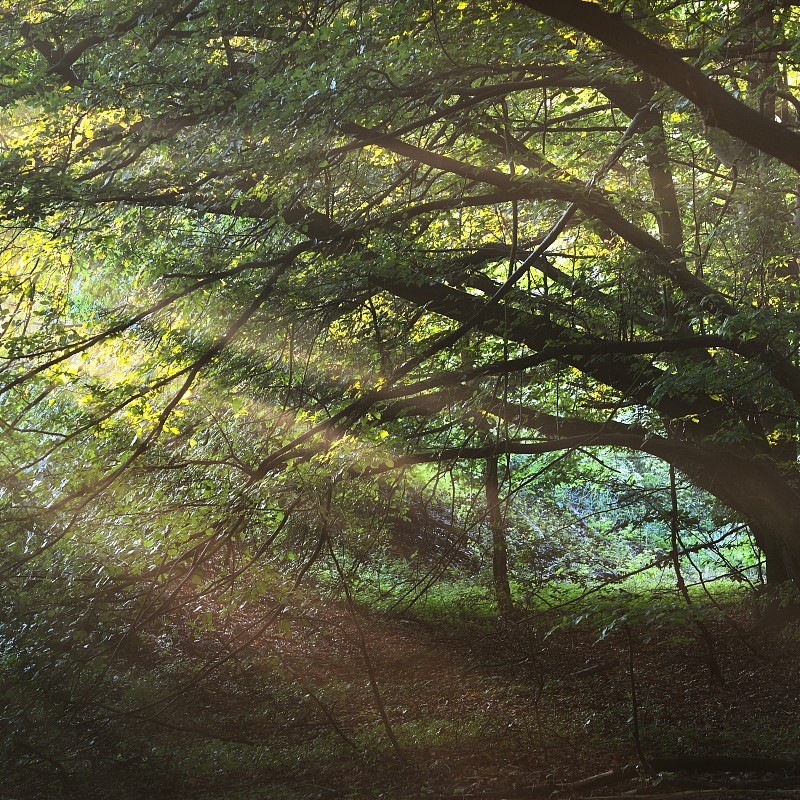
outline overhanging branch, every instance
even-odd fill
[[[677,55],[625,22],[621,16],[609,13],[596,4],[579,0],[519,0],[520,3],[544,15],[552,17],[586,33],[627,58],[652,76],[662,81],[688,99],[698,108],[707,124],[721,129],[800,171],[800,136],[736,99],[700,70],[687,63]]]

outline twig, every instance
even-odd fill
[[[674,466],[670,465],[669,470],[671,505],[670,525],[671,533],[671,556],[676,578],[676,584],[688,607],[692,610],[692,601],[680,568],[679,545],[685,550],[685,546],[681,539],[679,529],[679,514],[675,470]],[[713,638],[705,622],[692,611],[693,622],[699,631],[707,649],[709,671],[712,678],[717,680],[722,686],[726,683],[715,653]]]
[[[355,626],[358,637],[359,647],[367,670],[370,686],[376,706],[388,738],[398,758],[403,762],[407,760],[404,751],[397,738],[385,707],[377,680],[373,662],[370,655],[363,629],[360,623],[347,579],[339,561],[336,557],[332,544],[329,539],[329,551],[340,578],[345,594],[348,610]]]
[[[639,723],[637,694],[634,667],[634,658],[633,641],[630,627],[626,622],[625,630],[628,643],[629,671],[632,713],[631,717],[632,727],[632,734],[637,755],[644,771],[648,776],[652,776],[653,772],[652,768],[644,752],[641,741]]]

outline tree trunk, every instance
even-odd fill
[[[782,555],[779,541],[757,523],[751,522],[750,527],[757,545],[761,549],[765,563],[767,588],[771,591],[790,580],[790,576]]]
[[[508,575],[508,564],[507,545],[500,504],[498,470],[498,456],[494,454],[487,458],[486,465],[485,487],[488,518],[492,539],[492,568],[494,592],[499,613],[506,617],[513,612],[513,604]]]
[[[738,512],[748,520],[758,546],[765,555],[768,586],[777,586],[791,580],[800,587],[800,492],[783,471],[768,455],[759,453],[749,457],[741,450],[717,448],[712,445],[698,451],[696,459],[679,453],[675,458],[664,459],[681,470],[699,487],[707,491]]]

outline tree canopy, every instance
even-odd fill
[[[89,514],[120,516],[115,525],[192,502],[201,507],[184,536],[219,540],[256,523],[268,504],[279,510],[314,480],[362,481],[421,462],[444,463],[609,446],[646,452],[668,462],[752,523],[776,577],[796,576],[800,547],[796,436],[800,375],[797,364],[798,192],[797,8],[783,3],[684,3],[490,2],[234,4],[197,0],[178,7],[158,2],[7,5],[3,14],[2,220],[4,229],[2,391],[6,515],[15,529],[7,568],[43,553]],[[109,513],[111,496],[128,509]]]
[[[517,4],[479,0],[389,3],[118,0],[51,4],[0,2],[0,234],[2,241],[0,320],[0,564],[15,615],[4,623],[15,648],[33,653],[42,634],[119,643],[195,584],[212,592],[255,572],[247,592],[271,591],[280,607],[322,555],[333,569],[358,571],[358,557],[405,511],[395,499],[413,482],[434,492],[446,471],[458,468],[493,530],[496,579],[504,570],[503,520],[495,512],[549,468],[578,454],[599,471],[605,451],[649,455],[673,470],[720,502],[726,522],[750,524],[773,582],[800,581],[800,475],[798,471],[800,242],[800,10],[794,2],[526,0]],[[347,528],[350,563],[336,558],[333,532]],[[99,677],[73,656],[69,669]]]

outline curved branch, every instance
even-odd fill
[[[625,22],[621,16],[609,13],[596,4],[579,0],[517,0],[522,4],[542,14],[559,20],[586,33],[627,58],[652,76],[662,81],[693,103],[702,114],[706,124],[719,128],[800,171],[800,135],[766,117],[735,98],[700,70],[683,61],[679,56]]]
[[[733,314],[733,309],[723,296],[693,275],[675,255],[656,238],[630,221],[613,206],[606,196],[596,190],[588,191],[583,187],[571,182],[539,177],[534,179],[510,175],[491,168],[477,167],[455,159],[408,144],[392,136],[379,134],[356,124],[344,124],[342,131],[382,148],[448,173],[506,190],[517,199],[552,199],[572,202],[583,213],[602,222],[623,239],[638,249],[655,256],[654,270],[689,294],[701,297],[708,306],[726,314]]]

